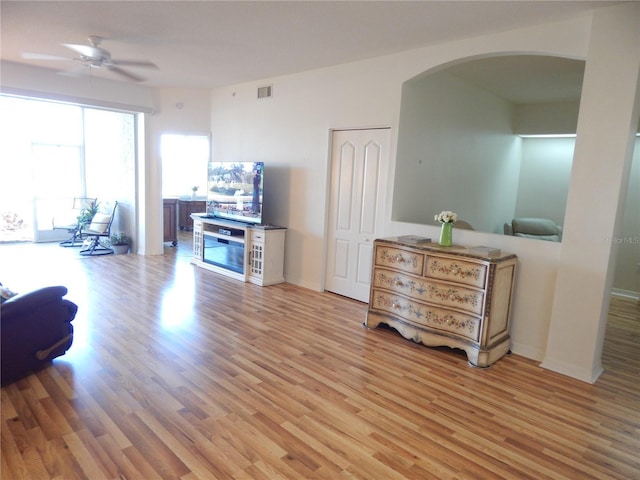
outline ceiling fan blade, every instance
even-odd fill
[[[116,66],[110,65],[106,67],[111,71],[124,77],[132,81],[137,82],[141,82],[145,80],[147,80],[146,79],[133,74],[123,69]]]
[[[68,44],[64,43],[66,44],[62,45],[74,51],[83,56],[93,58],[99,58],[103,56],[107,52],[100,48],[88,45]]]
[[[127,60],[113,60],[112,58],[111,63],[113,65],[132,66],[137,67],[158,69],[158,66],[154,63],[149,61]]]
[[[32,53],[26,52],[22,54],[22,58],[29,60],[56,60],[54,61],[64,60],[68,61],[72,59],[66,57],[62,57],[54,55],[44,54]]]

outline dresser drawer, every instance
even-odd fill
[[[485,288],[486,275],[488,266],[486,264],[470,262],[458,259],[428,256],[427,261],[426,276],[429,277],[477,287],[481,288]]]
[[[264,243],[265,239],[265,232],[252,229],[250,231],[250,238],[252,242],[260,242]]]
[[[452,285],[396,272],[382,268],[376,267],[373,274],[373,287],[383,288],[417,300],[433,303],[447,307],[451,307],[467,311],[473,314],[482,315],[484,300],[484,291]]]
[[[456,335],[476,342],[479,340],[480,318],[441,308],[430,306],[402,296],[380,290],[373,289],[370,308],[391,314],[396,317],[403,318],[409,322],[427,327],[431,329]]]
[[[423,275],[424,261],[424,256],[423,254],[385,246],[377,246],[375,256],[375,265],[386,266],[394,269],[400,271],[419,275]]]

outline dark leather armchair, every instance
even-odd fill
[[[1,384],[5,385],[21,378],[31,372],[40,369],[53,359],[64,354],[70,348],[73,341],[73,329],[71,322],[75,317],[78,306],[64,297],[67,293],[67,288],[63,286],[51,286],[13,297],[2,303],[0,307],[1,335],[0,353],[1,357]]]

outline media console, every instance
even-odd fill
[[[263,286],[284,282],[284,262],[285,228],[275,226],[251,225],[240,222],[209,217],[204,214],[192,214],[193,224],[193,254],[192,263],[198,266],[244,282],[249,282]]]

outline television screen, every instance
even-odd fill
[[[264,180],[264,162],[210,162],[208,166],[207,199],[207,214],[226,219],[258,224],[262,223],[263,190]]]

